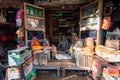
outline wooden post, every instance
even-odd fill
[[[100,45],[101,43],[101,31],[102,21],[102,17],[103,5],[103,0],[99,0],[99,18],[100,16],[99,23],[99,28],[97,32],[97,45]]]
[[[52,16],[52,12],[50,12],[49,15],[50,23],[49,21],[50,25],[50,35],[52,41],[53,35],[52,37],[53,31],[53,27]]]

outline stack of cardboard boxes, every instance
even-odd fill
[[[36,71],[37,70],[33,69],[33,64],[32,51],[30,50],[26,47],[21,47],[23,48],[20,48],[13,50],[8,51],[8,63],[10,67],[11,65],[11,68],[8,68],[7,71],[8,76],[8,80],[16,79],[21,80],[21,79],[32,80],[33,77],[34,79],[36,75]],[[17,75],[15,76],[13,78],[13,75]]]

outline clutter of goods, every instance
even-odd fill
[[[115,49],[106,47],[107,46],[100,45],[98,46],[96,46],[95,51],[96,49],[96,54],[106,60],[110,62],[120,62],[120,51]]]

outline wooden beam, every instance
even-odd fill
[[[50,11],[49,16],[50,21],[49,19],[50,23],[49,21],[50,27],[50,34],[51,40],[53,38],[52,33],[53,35],[53,26],[52,17],[52,13]]]
[[[53,1],[51,0],[51,2],[49,1],[42,1],[36,0],[34,1],[35,5],[41,5],[39,6],[44,5],[57,5],[70,4],[68,5],[75,4],[81,4],[91,2],[93,0],[63,0]]]

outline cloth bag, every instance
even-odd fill
[[[106,16],[108,17],[105,17],[103,21],[102,28],[104,30],[108,30],[113,26],[113,22],[110,17],[111,16]]]

